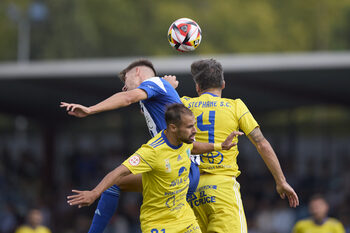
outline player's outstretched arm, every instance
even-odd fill
[[[119,92],[106,99],[99,103],[95,105],[88,107],[79,104],[71,103],[61,102],[60,107],[66,109],[69,115],[77,117],[84,117],[101,112],[108,111],[128,106],[134,103],[142,100],[147,99],[147,93],[143,90],[137,88],[133,90],[123,92]]]
[[[299,205],[299,200],[297,195],[293,188],[288,184],[284,175],[277,157],[273,149],[270,144],[265,138],[262,133],[259,127],[257,127],[247,136],[253,144],[254,144],[265,163],[269,170],[273,176],[276,183],[276,189],[282,199],[286,197],[288,198],[290,207],[295,207]]]
[[[227,137],[223,143],[211,143],[193,142],[193,148],[191,152],[193,154],[201,154],[211,152],[217,150],[228,150],[237,145],[237,143],[231,141],[234,139],[232,138],[243,135],[243,133],[238,131],[234,131]]]
[[[103,179],[93,190],[89,191],[72,190],[73,193],[76,193],[73,195],[67,196],[68,201],[66,202],[70,205],[76,205],[80,208],[84,206],[88,206],[92,204],[103,192],[114,184],[119,185],[120,179],[132,173],[130,171],[125,165],[121,165],[106,175]]]

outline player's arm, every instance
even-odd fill
[[[122,165],[121,165],[106,175],[103,179],[94,189],[90,191],[86,191],[72,190],[72,192],[77,194],[75,194],[67,197],[68,201],[67,200],[68,204],[72,205],[76,205],[80,208],[84,206],[88,206],[92,204],[103,192],[114,184],[119,185],[121,179],[126,176],[130,174],[131,174],[131,172],[126,166]]]
[[[237,145],[237,143],[233,142],[232,141],[234,137],[243,135],[243,133],[238,131],[234,131],[229,135],[223,143],[206,143],[194,141],[193,144],[193,148],[191,151],[192,154],[199,154],[208,153],[217,150],[228,150]]]
[[[284,175],[277,157],[273,149],[270,144],[263,135],[259,127],[257,127],[249,133],[248,137],[255,146],[257,150],[261,156],[269,170],[273,176],[276,183],[276,189],[282,199],[283,199],[287,196],[289,203],[291,207],[295,207],[299,205],[298,197],[292,187],[288,184]]]
[[[136,102],[147,99],[147,93],[143,90],[138,88],[133,90],[123,92],[119,92],[106,99],[99,103],[95,105],[88,107],[78,104],[61,102],[60,108],[66,108],[69,114],[78,117],[84,117],[101,112],[108,111],[128,106]]]

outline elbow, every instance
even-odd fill
[[[259,152],[264,151],[270,150],[268,149],[271,147],[269,143],[266,139],[263,140],[256,143],[256,147]]]
[[[134,98],[131,96],[126,96],[124,99],[123,103],[123,107],[128,106],[136,102],[135,98]]]

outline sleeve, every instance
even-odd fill
[[[246,106],[241,99],[236,99],[236,114],[239,126],[240,129],[243,130],[246,135],[249,135],[253,129],[260,126],[258,124]]]
[[[345,233],[345,229],[343,225],[340,221],[337,221],[335,229],[335,233]]]
[[[138,88],[144,90],[147,94],[147,99],[161,95],[163,95],[167,92],[166,91],[165,87],[162,81],[159,77],[155,77],[144,81],[140,84]]]
[[[133,174],[136,174],[143,173],[151,171],[155,167],[156,157],[156,153],[154,149],[150,146],[146,144],[145,144],[126,160],[122,164],[127,167]]]

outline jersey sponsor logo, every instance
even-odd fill
[[[183,178],[179,176],[181,176],[186,170],[187,172],[187,170],[184,166],[180,168],[178,174],[179,178],[180,177],[180,178],[177,179],[172,181],[170,185],[170,187],[174,187],[173,186],[179,185],[187,181],[188,177],[189,176],[186,176]]]
[[[139,165],[140,161],[140,157],[136,155],[135,155],[131,157],[130,156],[129,163],[130,165],[135,166]]]
[[[170,159],[165,159],[165,171],[168,173],[172,172],[171,171],[171,166],[169,160]]]
[[[198,225],[191,224],[190,226],[186,227],[186,229],[185,233],[191,233],[200,232],[200,229]]]
[[[166,206],[169,208],[173,207],[175,204],[175,196],[171,196],[173,197],[168,198],[166,202]]]
[[[187,170],[184,166],[180,168],[178,174],[178,176],[181,176],[184,171],[188,171]]]
[[[222,153],[218,151],[214,151],[216,152],[210,152],[206,154],[201,154],[200,156],[202,164],[203,163],[217,164],[221,164],[223,162],[224,158]]]
[[[208,189],[212,189],[216,190],[217,189],[217,185],[207,185],[197,188],[196,192],[201,192]]]
[[[211,203],[215,203],[216,201],[216,196],[211,196],[206,194],[205,191],[200,191],[199,194],[199,197],[197,197],[198,194],[193,194],[191,197],[188,201],[191,207],[202,205]]]

